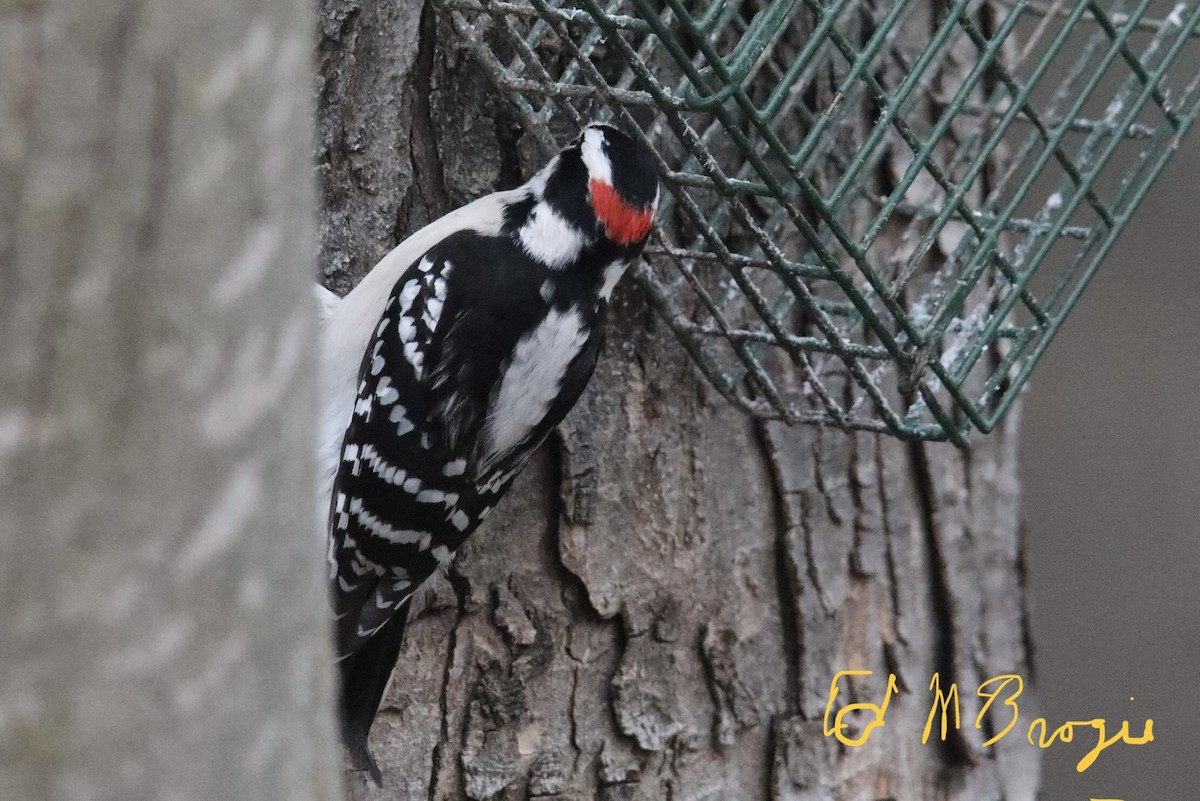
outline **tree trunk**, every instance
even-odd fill
[[[0,740],[0,799],[269,799],[307,801],[340,798],[322,549],[313,510],[314,322],[309,285],[314,239],[310,123],[311,18],[305,0],[195,3],[188,0],[19,0],[0,4],[0,353]]]
[[[1037,783],[1037,755],[1015,734],[987,748],[981,744],[1008,721],[995,711],[983,730],[974,728],[978,685],[996,674],[1029,673],[1019,541],[1015,422],[960,453],[949,446],[905,444],[885,436],[754,423],[733,410],[707,386],[628,281],[615,293],[606,352],[589,389],[556,438],[540,451],[489,524],[468,542],[447,579],[418,598],[405,648],[374,732],[374,747],[386,777],[382,792],[352,775],[352,795],[365,799],[848,799],[1033,799]],[[509,114],[430,8],[399,0],[322,0],[319,126],[324,217],[322,259],[331,287],[346,289],[395,243],[442,213],[485,192],[514,185],[541,163],[518,141]],[[822,728],[831,681],[846,668],[875,671],[869,679],[839,685],[857,701],[881,702],[890,671],[900,686],[881,729],[862,747],[843,747]],[[958,682],[963,728],[921,745],[935,672],[945,690]]]

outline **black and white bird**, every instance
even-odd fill
[[[607,125],[591,125],[522,187],[485,196],[433,222],[396,247],[341,301],[321,289],[322,329],[321,513],[329,520],[328,558],[336,624],[336,648],[341,670],[341,719],[344,742],[356,763],[379,781],[381,775],[367,747],[367,736],[401,647],[410,598],[426,579],[451,561],[457,549],[491,511],[533,453],[576,402],[592,374],[603,340],[602,326],[610,294],[632,260],[639,256],[650,230],[660,191],[652,155],[644,145]]]

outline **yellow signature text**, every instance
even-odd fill
[[[863,746],[875,730],[883,726],[889,705],[899,686],[895,674],[890,674],[882,700],[878,703],[860,702],[837,705],[843,682],[853,677],[867,677],[873,674],[868,670],[844,670],[836,673],[832,680],[824,715],[824,735],[835,737],[841,744],[852,747]],[[1153,742],[1153,719],[1146,719],[1139,737],[1133,734],[1128,720],[1124,721],[1111,733],[1108,722],[1100,718],[1084,721],[1068,721],[1053,729],[1044,717],[1036,717],[1026,728],[1026,741],[1039,748],[1046,749],[1057,743],[1072,743],[1077,731],[1095,734],[1095,743],[1076,765],[1077,772],[1085,772],[1106,749],[1118,744],[1137,746]],[[1020,712],[1017,700],[1024,690],[1024,681],[1017,674],[1003,674],[988,679],[977,687],[976,694],[983,702],[973,722],[975,729],[981,729],[990,713],[994,734],[983,743],[983,747],[991,746],[1006,737],[1018,724]],[[943,741],[962,726],[958,686],[952,682],[944,689],[939,674],[934,673],[929,686],[932,699],[921,737],[922,744],[927,744],[937,722],[937,736]],[[846,715],[869,714],[869,718],[855,736],[855,727],[846,721]]]
[[[830,714],[839,691],[839,682],[842,677],[862,675],[869,676],[873,672],[865,670],[845,670],[837,673],[831,683],[830,693],[823,720],[823,728],[825,736],[834,736],[844,745],[857,746],[865,744],[874,729],[884,725],[884,717],[892,697],[898,690],[897,680],[894,674],[890,674],[885,695],[881,704],[877,705],[863,702],[848,704],[841,707],[834,717],[834,723],[831,728],[829,721]],[[869,710],[874,712],[874,719],[868,722],[857,738],[847,737],[843,732],[850,727],[844,720],[847,715],[853,714],[861,710]]]

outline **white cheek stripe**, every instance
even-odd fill
[[[523,248],[528,255],[551,268],[560,269],[574,261],[589,241],[585,234],[556,212],[548,203],[540,202],[534,206],[526,222],[519,230],[518,235]]]
[[[559,389],[566,370],[585,343],[589,334],[577,309],[565,311],[551,310],[539,326],[519,341],[494,396],[488,416],[488,464],[519,444],[545,416]]]

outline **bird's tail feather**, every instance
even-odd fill
[[[356,768],[368,771],[376,783],[382,787],[382,775],[368,748],[368,736],[403,642],[409,608],[407,599],[400,606],[385,625],[375,632],[359,650],[341,662],[341,691],[340,710],[343,742]]]

